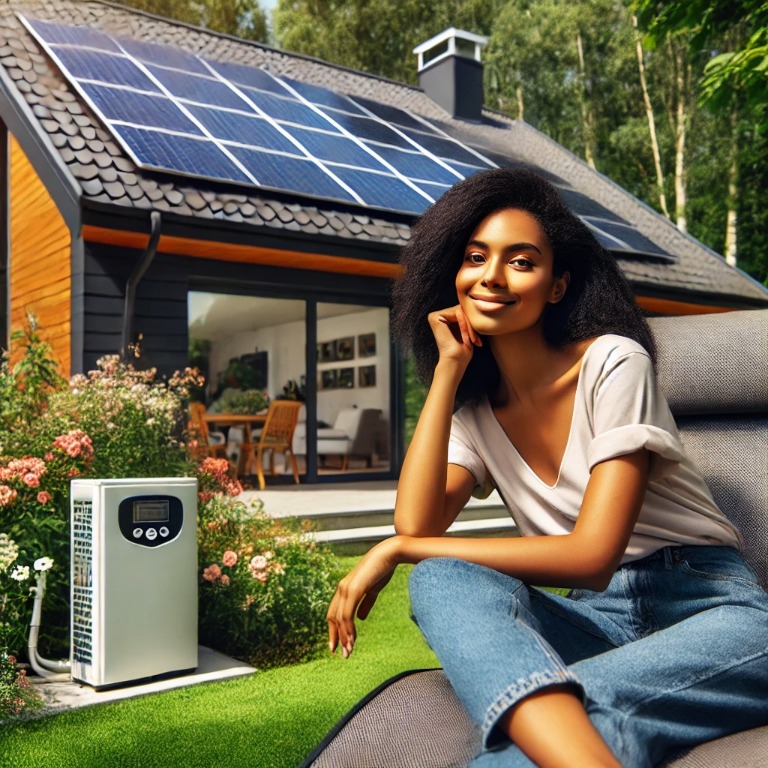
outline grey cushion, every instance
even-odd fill
[[[714,420],[698,417],[682,417],[677,420],[685,449],[705,478],[718,506],[736,525],[742,533],[745,542],[744,555],[759,576],[764,587],[768,590],[768,415],[763,414],[749,419],[740,416],[730,417],[723,415]]]
[[[428,670],[409,673],[394,678],[381,686],[349,713],[331,732],[323,743],[307,759],[301,768],[464,768],[480,750],[480,732],[469,719],[441,670]],[[719,739],[678,754],[661,768],[768,768],[768,725]]]
[[[685,317],[653,318],[650,322],[658,347],[658,370],[659,380],[674,413],[681,415],[687,414],[765,412],[768,398],[768,310],[748,310],[736,312]]]
[[[728,736],[700,745],[671,759],[664,764],[664,768],[768,768],[768,725]]]
[[[481,735],[466,713],[441,670],[421,670],[398,676],[384,683],[342,719],[321,744],[307,759],[302,768],[412,768],[462,768],[479,752]]]

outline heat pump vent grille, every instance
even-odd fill
[[[89,500],[74,500],[73,505],[73,517],[72,540],[73,544],[72,561],[72,625],[73,629],[72,644],[73,659],[88,664],[92,662],[93,640],[93,502]]]

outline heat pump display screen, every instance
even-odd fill
[[[133,502],[133,523],[169,522],[170,508],[168,500],[139,500]]]

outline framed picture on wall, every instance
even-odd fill
[[[336,360],[349,360],[354,358],[354,337],[347,337],[336,340]]]
[[[372,387],[376,386],[376,365],[370,365],[368,366],[362,366],[358,368],[358,386],[362,388],[367,387]]]
[[[318,362],[332,362],[336,360],[336,345],[334,341],[322,342],[317,344],[317,358]]]
[[[329,369],[321,371],[320,384],[320,388],[324,390],[329,389],[335,389],[337,386],[337,369]]]
[[[359,357],[370,357],[376,355],[376,337],[375,333],[369,333],[367,334],[362,334],[358,336],[358,353]]]
[[[354,388],[354,368],[350,367],[348,368],[344,368],[338,369],[337,384],[339,388]]]

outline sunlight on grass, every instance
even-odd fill
[[[360,623],[357,649],[348,660],[327,655],[306,664],[260,672],[252,676],[218,683],[202,684],[107,705],[96,706],[7,727],[0,734],[0,764],[5,768],[207,768],[218,765],[233,768],[296,768],[333,725],[354,704],[384,680],[404,670],[440,666],[410,619],[407,595],[407,575],[411,567],[400,567],[367,620]],[[344,566],[351,567],[355,558],[343,558]]]

